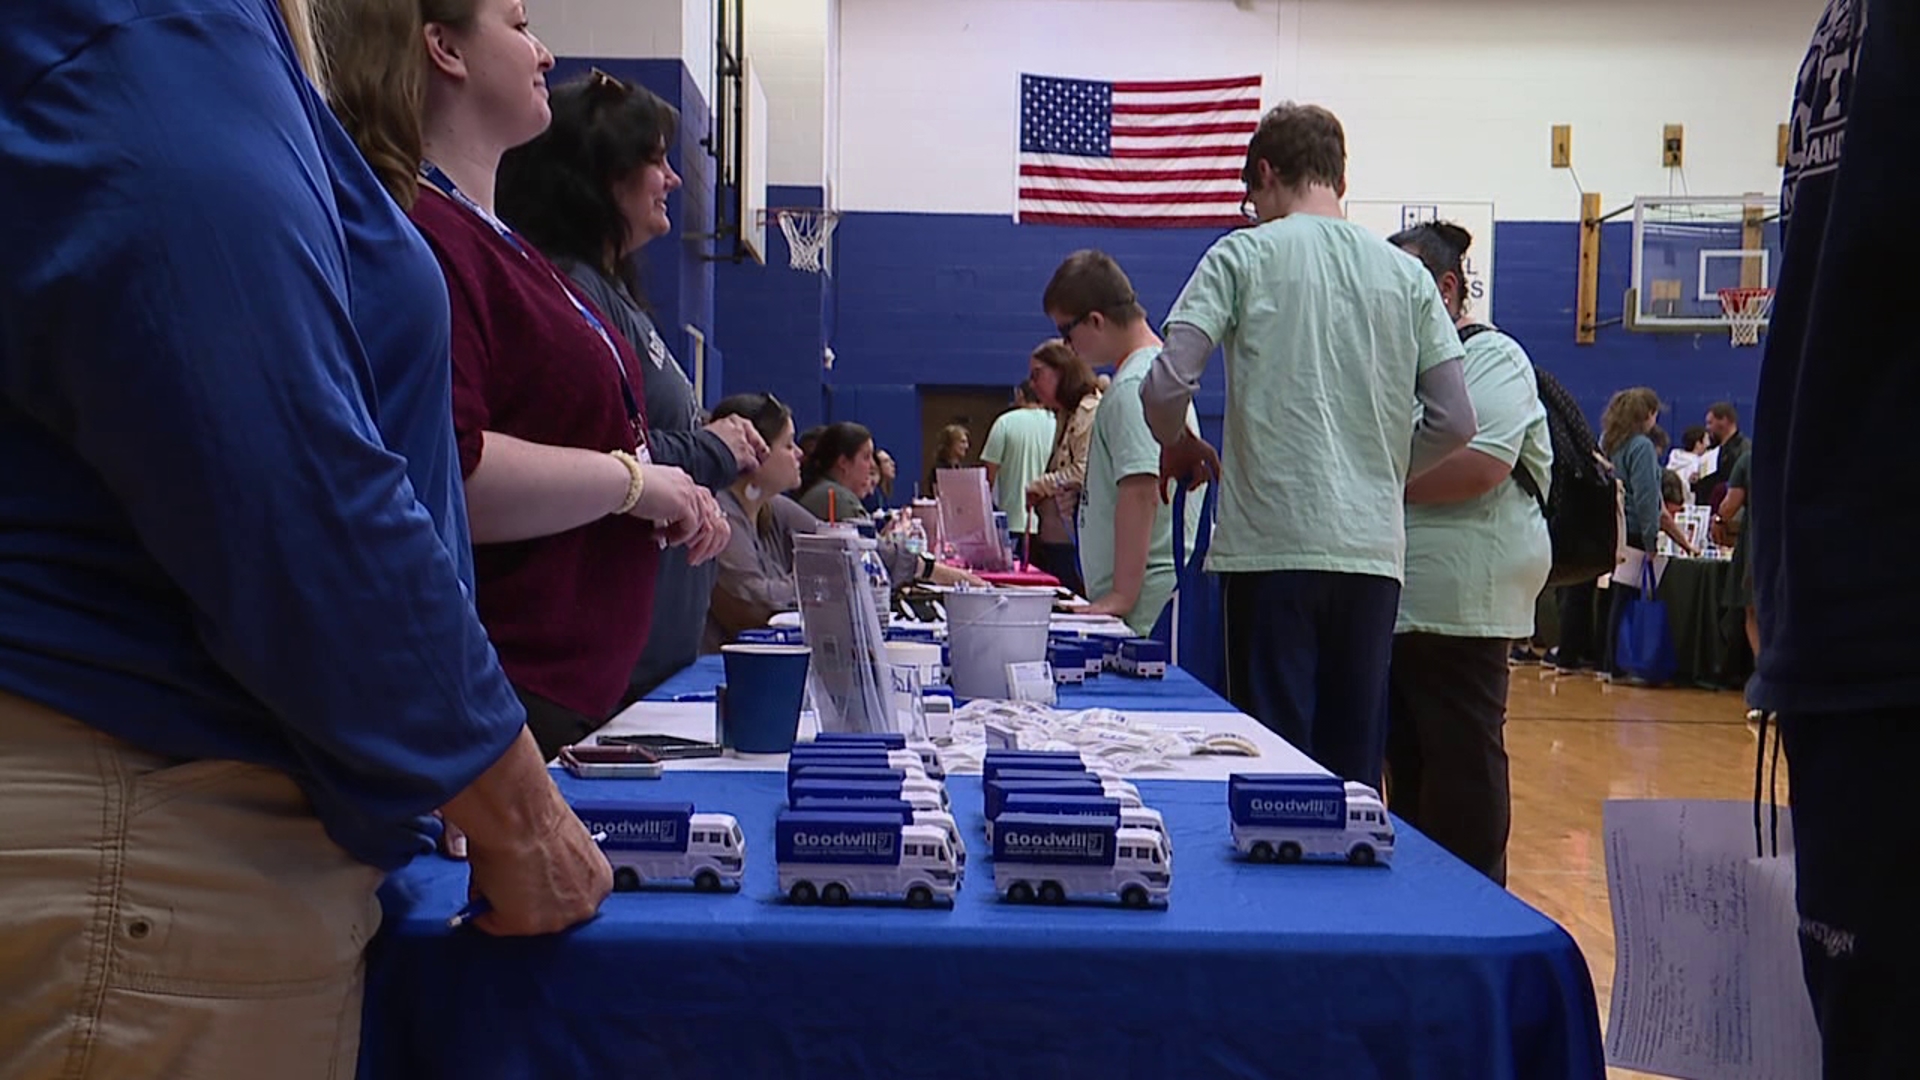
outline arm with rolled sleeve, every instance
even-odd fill
[[[349,311],[344,254],[324,160],[312,134],[319,102],[298,92],[283,49],[257,25],[231,18],[231,35],[250,35],[258,47],[218,39],[205,16],[144,18],[119,26],[45,75],[0,118],[11,162],[0,171],[0,199],[17,208],[0,249],[0,394],[71,446],[102,477],[145,549],[195,608],[203,645],[220,666],[262,703],[304,764],[302,780],[323,818],[399,824],[441,806],[497,761],[523,732],[523,712],[501,674],[450,554],[368,413],[371,377]],[[125,80],[120,72],[152,66],[157,56],[178,76]]]
[[[1415,336],[1418,349],[1415,393],[1421,408],[1414,430],[1408,473],[1410,478],[1420,475],[1472,441],[1479,426],[1465,380],[1462,345],[1455,324],[1430,276],[1423,270],[1411,270]]]
[[[1237,324],[1242,278],[1231,235],[1212,245],[1195,270],[1166,319],[1164,345],[1141,385],[1140,393],[1148,424],[1156,440],[1165,447],[1180,441],[1187,429],[1187,415],[1215,345],[1225,340]]]

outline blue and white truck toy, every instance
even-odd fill
[[[1121,674],[1142,678],[1165,678],[1170,654],[1166,644],[1149,638],[1133,638],[1122,643],[1115,661],[1115,669]]]
[[[901,815],[903,823],[927,825],[941,829],[954,848],[957,865],[964,870],[967,860],[967,850],[958,830],[956,820],[949,811],[917,809],[902,799],[838,799],[809,796],[790,801],[790,809],[810,811],[884,813]]]
[[[1165,835],[1145,829],[1124,827],[1117,817],[1006,813],[997,817],[993,847],[995,888],[1008,902],[1060,904],[1071,898],[1117,898],[1124,906],[1138,908],[1165,904],[1170,894],[1172,862]]]
[[[999,813],[1042,814],[1066,816],[1116,817],[1123,828],[1145,829],[1167,837],[1169,854],[1172,847],[1162,814],[1158,810],[1142,806],[1127,806],[1102,794],[1066,794],[1026,791],[1017,791],[1004,795],[999,806]],[[987,841],[992,845],[997,817],[986,820]]]
[[[903,750],[910,751],[918,756],[927,775],[934,779],[944,779],[946,771],[933,743],[926,740],[909,740],[905,734],[896,732],[854,733],[820,732],[811,742],[799,745],[817,748],[876,747],[890,751]]]
[[[782,810],[775,823],[778,888],[794,903],[805,905],[819,901],[836,906],[857,898],[904,900],[909,906],[926,907],[940,901],[951,903],[959,886],[959,869],[956,854],[942,828],[903,821],[900,813],[797,810]]]
[[[1306,858],[1339,858],[1360,866],[1391,861],[1396,836],[1392,822],[1377,792],[1369,786],[1331,776],[1292,774],[1234,774],[1229,778],[1228,797],[1234,846],[1253,862],[1296,862]]]
[[[788,787],[789,804],[805,798],[905,800],[917,810],[940,811],[947,809],[940,798],[917,789],[905,788],[900,781],[888,779],[845,780],[801,777],[790,781]]]
[[[612,868],[615,888],[626,892],[651,884],[689,882],[700,892],[739,888],[743,874],[747,844],[735,816],[722,813],[696,813],[692,803],[593,798],[575,800],[572,808],[591,834],[605,837],[598,842]]]
[[[803,758],[790,762],[788,771],[789,799],[793,784],[803,780],[858,780],[898,782],[903,792],[917,792],[936,801],[942,809],[950,808],[950,802],[945,786],[917,772],[874,764],[850,763],[843,759],[821,759]]]

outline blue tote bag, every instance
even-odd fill
[[[1651,683],[1663,683],[1671,680],[1677,672],[1677,655],[1671,633],[1666,605],[1656,595],[1653,557],[1649,555],[1642,560],[1641,584],[1637,595],[1630,597],[1619,624],[1615,644],[1616,663],[1624,673]],[[1613,587],[1621,587],[1622,583],[1616,581]]]
[[[1217,481],[1206,486],[1192,553],[1185,552],[1184,517],[1188,485],[1180,484],[1175,493],[1172,512],[1176,586],[1173,598],[1175,663],[1222,697],[1226,691],[1226,659],[1224,651],[1224,593],[1219,577],[1204,570],[1210,545],[1219,485]]]

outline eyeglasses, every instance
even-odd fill
[[[1071,333],[1091,316],[1092,312],[1088,312],[1063,325],[1056,325],[1060,339],[1071,347]]]
[[[1249,222],[1259,222],[1258,210],[1254,203],[1253,197],[1250,191],[1241,201],[1239,208],[1242,215]]]
[[[588,73],[589,92],[608,101],[622,100],[630,91],[630,86],[624,81],[594,66]]]

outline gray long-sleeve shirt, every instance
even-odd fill
[[[683,468],[698,485],[720,493],[739,476],[738,461],[723,439],[702,429],[700,408],[691,383],[650,320],[624,288],[591,266],[562,259],[558,264],[619,333],[626,336],[641,360],[650,452],[655,463]],[[656,583],[652,629],[631,678],[629,696],[640,696],[692,662],[698,656],[718,566],[689,566],[684,548],[671,548],[661,553]]]

